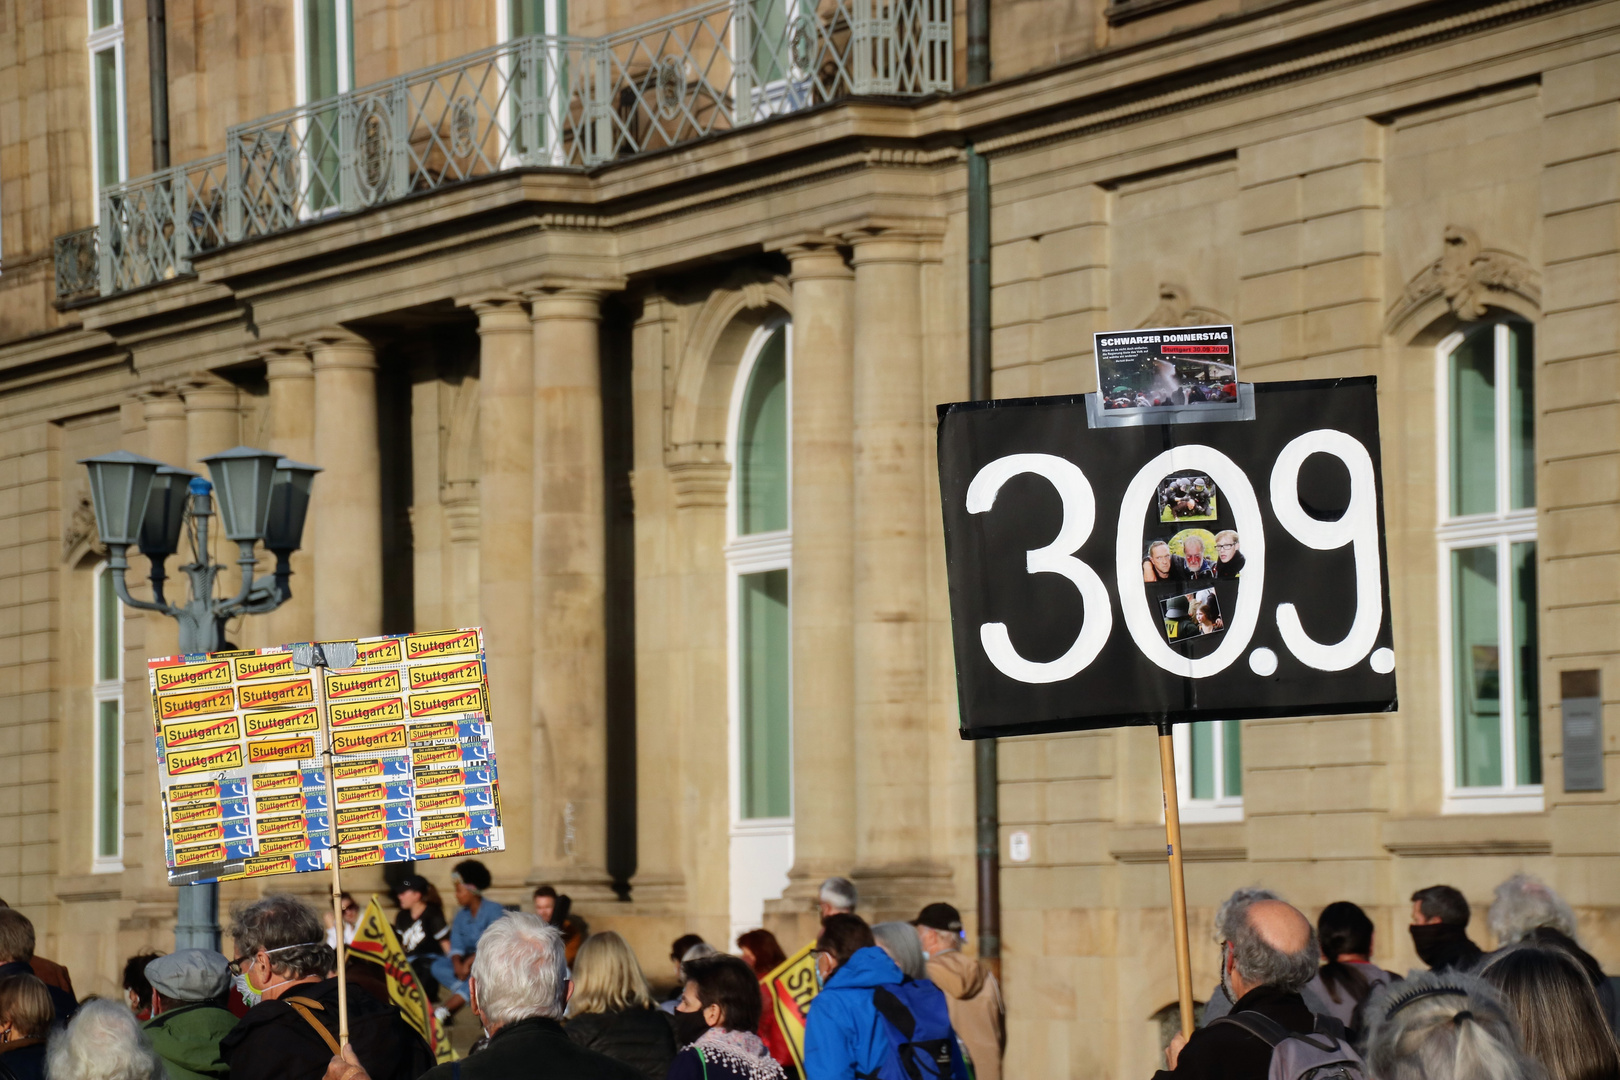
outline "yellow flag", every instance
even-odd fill
[[[453,1061],[455,1057],[447,1034],[435,1018],[422,986],[391,925],[384,916],[376,897],[372,897],[356,925],[355,935],[348,947],[348,955],[377,965],[385,977],[390,998],[400,1009],[406,1022],[422,1036],[433,1050],[437,1063]]]
[[[764,977],[764,982],[769,991],[778,1024],[801,1076],[805,1075],[804,1066],[804,1036],[808,1013],[813,999],[820,989],[820,980],[815,961],[814,942],[805,946]]]

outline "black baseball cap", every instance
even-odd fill
[[[414,891],[425,896],[429,892],[430,886],[425,878],[415,875],[407,875],[400,878],[395,888],[396,895],[401,892],[408,891]]]
[[[959,911],[948,903],[936,902],[924,907],[912,924],[955,934],[961,934],[963,927]]]

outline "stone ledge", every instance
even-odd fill
[[[1248,859],[1245,824],[1241,822],[1224,823],[1186,823],[1182,827],[1183,862],[1242,862]],[[1122,826],[1113,830],[1110,838],[1109,855],[1117,862],[1128,865],[1163,864],[1169,860],[1163,825]]]
[[[1489,855],[1516,856],[1551,854],[1550,822],[1546,814],[1503,814],[1499,815],[1456,815],[1385,820],[1382,831],[1382,847],[1396,857],[1459,857]]]

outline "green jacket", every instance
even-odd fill
[[[229,1067],[220,1051],[219,1042],[237,1024],[237,1018],[227,1010],[208,1003],[195,1003],[165,1012],[145,1024],[144,1029],[154,1048],[164,1060],[170,1080],[221,1080],[229,1076]]]

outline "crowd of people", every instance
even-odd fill
[[[1238,889],[1217,909],[1213,934],[1221,949],[1221,973],[1190,1039],[1172,1036],[1158,1080],[1261,1080],[1310,1076],[1340,1080],[1620,1080],[1616,983],[1577,942],[1575,912],[1552,889],[1534,877],[1519,873],[1497,887],[1486,921],[1497,947],[1488,953],[1467,936],[1472,912],[1462,892],[1448,885],[1431,886],[1413,893],[1409,931],[1418,956],[1428,968],[1401,976],[1374,964],[1374,923],[1358,905],[1342,901],[1326,905],[1314,926],[1303,913],[1263,887]]]
[[[442,1063],[377,982],[348,965],[345,989],[337,977],[337,940],[353,941],[361,912],[345,893],[338,922],[296,897],[274,894],[236,907],[228,929],[235,960],[204,948],[131,957],[124,969],[124,1001],[75,997],[66,970],[35,954],[33,925],[22,914],[0,905],[0,1080],[495,1080],[540,1076],[553,1080],[926,1080],[997,1080],[1004,1043],[1002,999],[994,974],[959,950],[964,939],[959,912],[946,904],[928,904],[914,921],[869,924],[856,913],[858,894],[848,879],[830,878],[820,889],[821,930],[813,950],[820,987],[803,1029],[784,1030],[767,977],[789,959],[774,934],[762,928],[740,935],[734,956],[689,933],[673,943],[674,990],[658,1002],[631,946],[615,931],[593,933],[554,887],[535,888],[530,911],[515,910],[484,895],[492,880],[482,863],[467,859],[451,871],[456,910],[448,919],[438,892],[423,876],[407,875],[394,882],[396,936],[442,1025],[469,1011],[483,1032],[464,1059]],[[340,993],[347,1002],[348,1041],[340,1041]]]
[[[415,875],[396,882],[395,932],[448,1024],[465,1008],[484,1032],[464,1059],[436,1064],[429,1046],[392,1003],[362,978],[347,981],[348,1042],[339,1041],[335,935],[352,936],[354,919],[329,927],[299,898],[277,894],[237,906],[229,928],[235,959],[203,948],[133,957],[125,970],[125,1000],[76,999],[66,970],[34,953],[34,927],[21,913],[0,905],[0,1080],[418,1080],[498,1080],[535,1076],[573,1080],[999,1080],[1006,1033],[1000,986],[985,964],[964,954],[961,915],[947,903],[928,904],[913,920],[867,923],[851,882],[833,877],[820,890],[821,928],[811,951],[818,985],[802,1029],[787,1030],[772,973],[793,967],[776,936],[761,928],[740,936],[733,956],[689,933],[672,944],[675,987],[660,1003],[628,943],[612,930],[593,934],[554,888],[535,889],[531,911],[514,910],[486,897],[488,869],[469,859],[452,872],[457,909],[447,921],[432,884]],[[1486,922],[1496,946],[1488,952],[1469,938],[1471,908],[1460,890],[1440,884],[1413,893],[1409,934],[1425,969],[1400,975],[1376,965],[1374,921],[1354,902],[1329,903],[1315,921],[1268,889],[1240,888],[1215,913],[1221,972],[1190,1038],[1171,1037],[1158,1080],[1620,1080],[1620,986],[1578,942],[1575,912],[1545,883],[1521,873],[1498,886]]]

